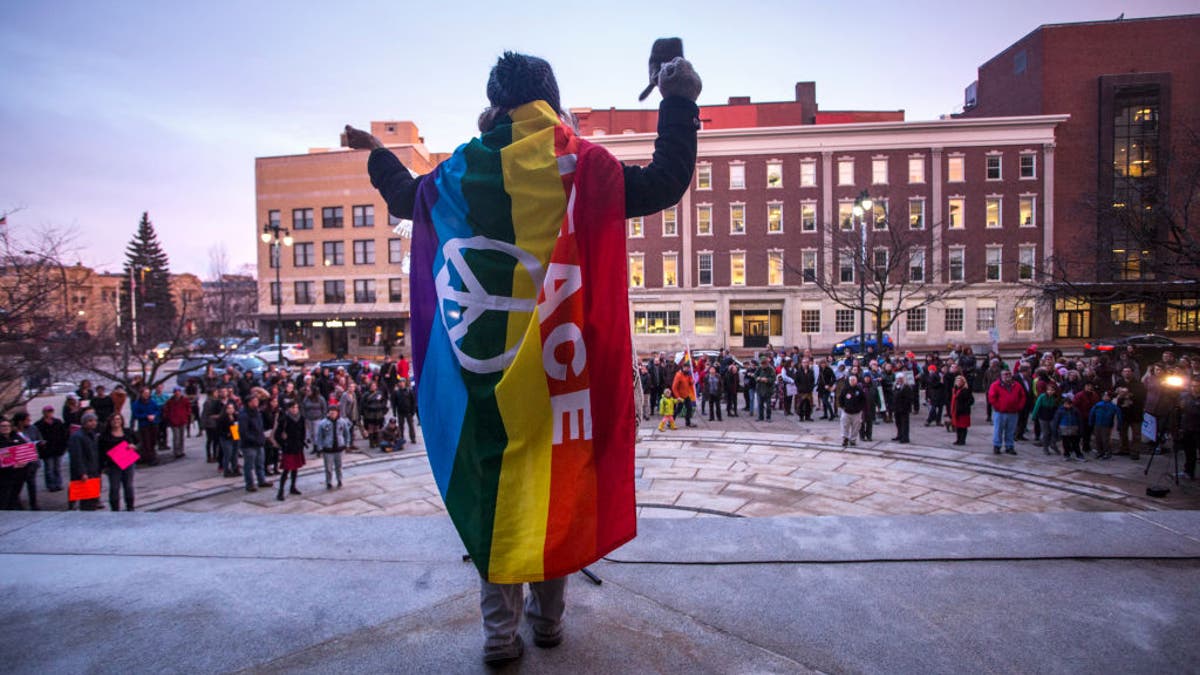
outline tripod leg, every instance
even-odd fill
[[[602,580],[596,575],[589,569],[589,568],[585,567],[581,569],[582,574],[583,574],[596,585],[598,586],[602,584]]]

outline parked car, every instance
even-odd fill
[[[172,342],[160,342],[147,352],[147,356],[155,360],[162,361],[168,359],[173,350],[172,349]]]
[[[283,363],[288,364],[306,363],[309,359],[309,351],[302,343],[282,343],[282,357]],[[271,364],[279,362],[279,346],[275,344],[266,344],[258,347],[252,354],[267,363]]]
[[[188,355],[207,354],[211,354],[216,353],[219,349],[219,342],[210,338],[201,337],[193,340],[189,343],[186,349]]]
[[[263,345],[259,337],[251,337],[249,338],[244,338],[237,346],[234,351],[240,354],[253,354]]]
[[[720,351],[711,349],[694,349],[690,351],[694,360],[704,359],[706,363],[710,364],[716,361],[720,358]],[[677,365],[682,362],[684,355],[683,351],[675,352],[674,360]],[[732,355],[730,355],[734,363],[741,369],[745,368],[742,360]]]
[[[202,378],[207,366],[211,364],[216,371],[223,372],[228,366],[232,366],[240,374],[249,371],[253,374],[253,379],[256,384],[262,383],[264,373],[268,367],[264,361],[256,356],[250,355],[229,355],[221,357],[205,356],[194,356],[184,359],[176,373],[176,386],[185,387],[190,380]]]
[[[379,364],[368,361],[358,361],[344,358],[342,359],[333,359],[316,363],[313,367],[320,368],[328,368],[335,371],[338,368],[344,368],[351,377],[357,377],[364,367],[369,370],[373,377],[377,375],[380,369]]]
[[[1200,345],[1186,344],[1167,337],[1153,334],[1143,334],[1090,341],[1084,344],[1083,354],[1088,357],[1109,354],[1115,357],[1120,356],[1131,345],[1134,349],[1134,357],[1142,367],[1162,360],[1164,351],[1171,351],[1176,357],[1200,355]]]
[[[855,335],[834,345],[831,351],[832,356],[841,356],[848,350],[853,354],[857,354],[861,352],[859,340],[859,336]],[[890,352],[894,349],[894,345],[891,340],[889,334],[883,333],[883,347],[882,351],[878,348],[876,338],[874,334],[869,334],[866,338],[865,343],[867,348],[873,348],[876,354]]]

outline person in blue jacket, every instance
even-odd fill
[[[1121,423],[1122,417],[1120,409],[1112,400],[1111,392],[1105,391],[1102,395],[1102,399],[1092,406],[1089,416],[1088,425],[1092,431],[1092,438],[1093,448],[1098,459],[1107,460],[1112,458],[1112,448],[1111,439],[1113,428]]]

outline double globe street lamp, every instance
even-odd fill
[[[865,301],[866,275],[869,269],[867,254],[867,229],[868,215],[873,213],[872,209],[874,204],[867,191],[863,190],[856,199],[852,212],[859,222],[860,238],[859,303],[859,319],[860,329],[858,349],[861,356],[865,356],[866,351],[865,334]],[[877,345],[877,350],[882,349],[882,345]]]
[[[282,347],[282,289],[280,276],[282,259],[281,254],[281,246],[293,246],[293,240],[288,229],[281,226],[277,220],[265,224],[260,237],[263,243],[268,244],[271,263],[275,269],[275,278],[274,291],[271,295],[271,301],[276,305],[276,330],[277,364],[283,364]]]

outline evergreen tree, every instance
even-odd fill
[[[174,334],[176,311],[171,289],[168,257],[158,242],[156,233],[147,213],[143,213],[137,232],[127,247],[124,269],[124,280],[121,286],[121,302],[122,324],[129,335],[135,323],[130,300],[131,288],[136,302],[136,335],[133,343],[137,346],[147,348],[164,339],[168,339]]]

